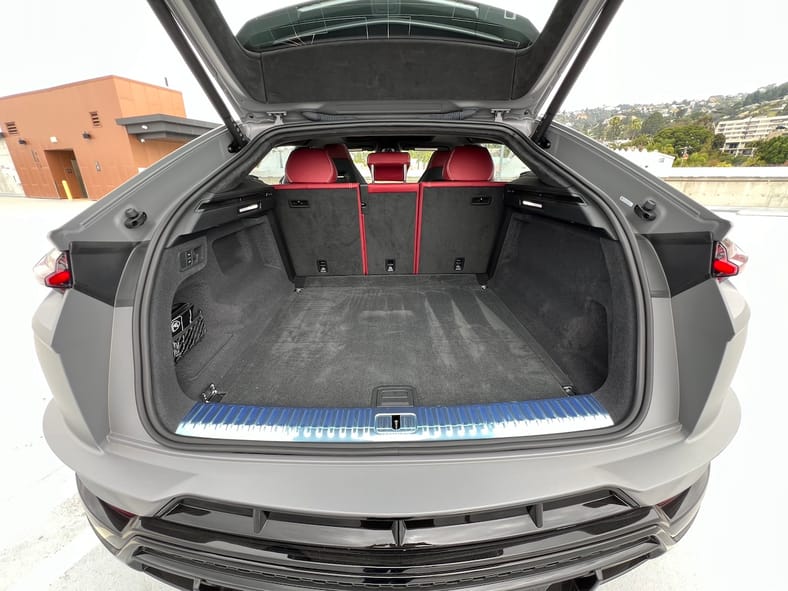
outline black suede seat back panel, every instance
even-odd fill
[[[369,275],[392,274],[413,274],[414,241],[417,200],[417,191],[370,193],[363,186],[361,189],[362,201],[366,204],[363,210],[366,238],[368,269]],[[393,273],[386,271],[386,260],[395,260],[395,269]]]
[[[480,44],[423,40],[377,39],[372,42],[323,43],[314,45],[300,45],[261,54],[263,75],[267,83],[268,103],[301,102],[308,96],[310,101],[407,100],[507,100],[511,98],[512,77],[517,55],[512,49]],[[436,56],[446,56],[451,52],[451,64],[436,63]]]
[[[486,273],[504,212],[504,186],[465,187],[448,184],[440,187],[423,187],[422,204],[419,273],[428,274],[455,274],[455,259],[464,258],[463,273]],[[485,204],[473,204],[480,199],[485,200]]]
[[[333,275],[363,275],[362,254],[358,208],[358,190],[354,188],[282,189],[275,190],[275,211],[296,276]],[[327,273],[319,273],[318,260],[326,261]]]

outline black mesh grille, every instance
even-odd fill
[[[204,337],[206,333],[206,328],[204,318],[201,310],[194,317],[188,327],[179,334],[173,338],[173,355],[176,363]]]

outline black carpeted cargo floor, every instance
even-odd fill
[[[374,387],[385,385],[408,385],[415,388],[417,405],[443,405],[517,400],[561,396],[565,377],[491,289],[484,292],[471,276],[381,277],[328,278],[312,279],[301,292],[287,296],[280,311],[236,361],[220,383],[227,394],[223,402],[281,406],[370,406]]]

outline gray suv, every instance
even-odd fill
[[[667,550],[684,535],[698,511],[712,460],[731,441],[739,423],[739,403],[729,387],[745,342],[749,308],[728,278],[738,273],[747,259],[726,237],[730,224],[603,146],[552,120],[619,5],[615,0],[558,0],[540,31],[525,17],[470,1],[320,0],[250,18],[233,34],[216,0],[150,0],[151,6],[225,122],[140,174],[49,235],[57,250],[40,262],[38,275],[52,289],[33,319],[37,353],[54,396],[43,419],[47,442],[74,472],[91,525],[108,550],[131,566],[185,590],[442,589],[477,591],[590,589]]]

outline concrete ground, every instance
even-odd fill
[[[748,299],[753,309],[748,345],[734,382],[743,407],[742,427],[735,441],[713,465],[712,476],[704,504],[694,527],[674,550],[603,587],[607,591],[642,590],[738,590],[779,587],[782,579],[783,539],[788,520],[781,503],[787,501],[783,475],[787,445],[785,439],[788,400],[779,370],[786,362],[788,272],[784,254],[788,225],[788,215],[771,212],[727,212],[721,214],[735,222],[732,237],[752,256],[748,268],[735,282]],[[0,355],[9,404],[0,437],[0,459],[6,485],[0,492],[0,590],[11,589],[20,591],[122,589],[126,591],[161,590],[168,588],[120,564],[101,547],[88,528],[75,493],[73,474],[48,450],[41,432],[41,417],[50,395],[33,353],[30,319],[47,290],[35,283],[29,270],[49,248],[45,233],[83,209],[87,203],[0,198],[0,267],[4,279],[0,295],[0,316],[5,337],[0,343]]]

